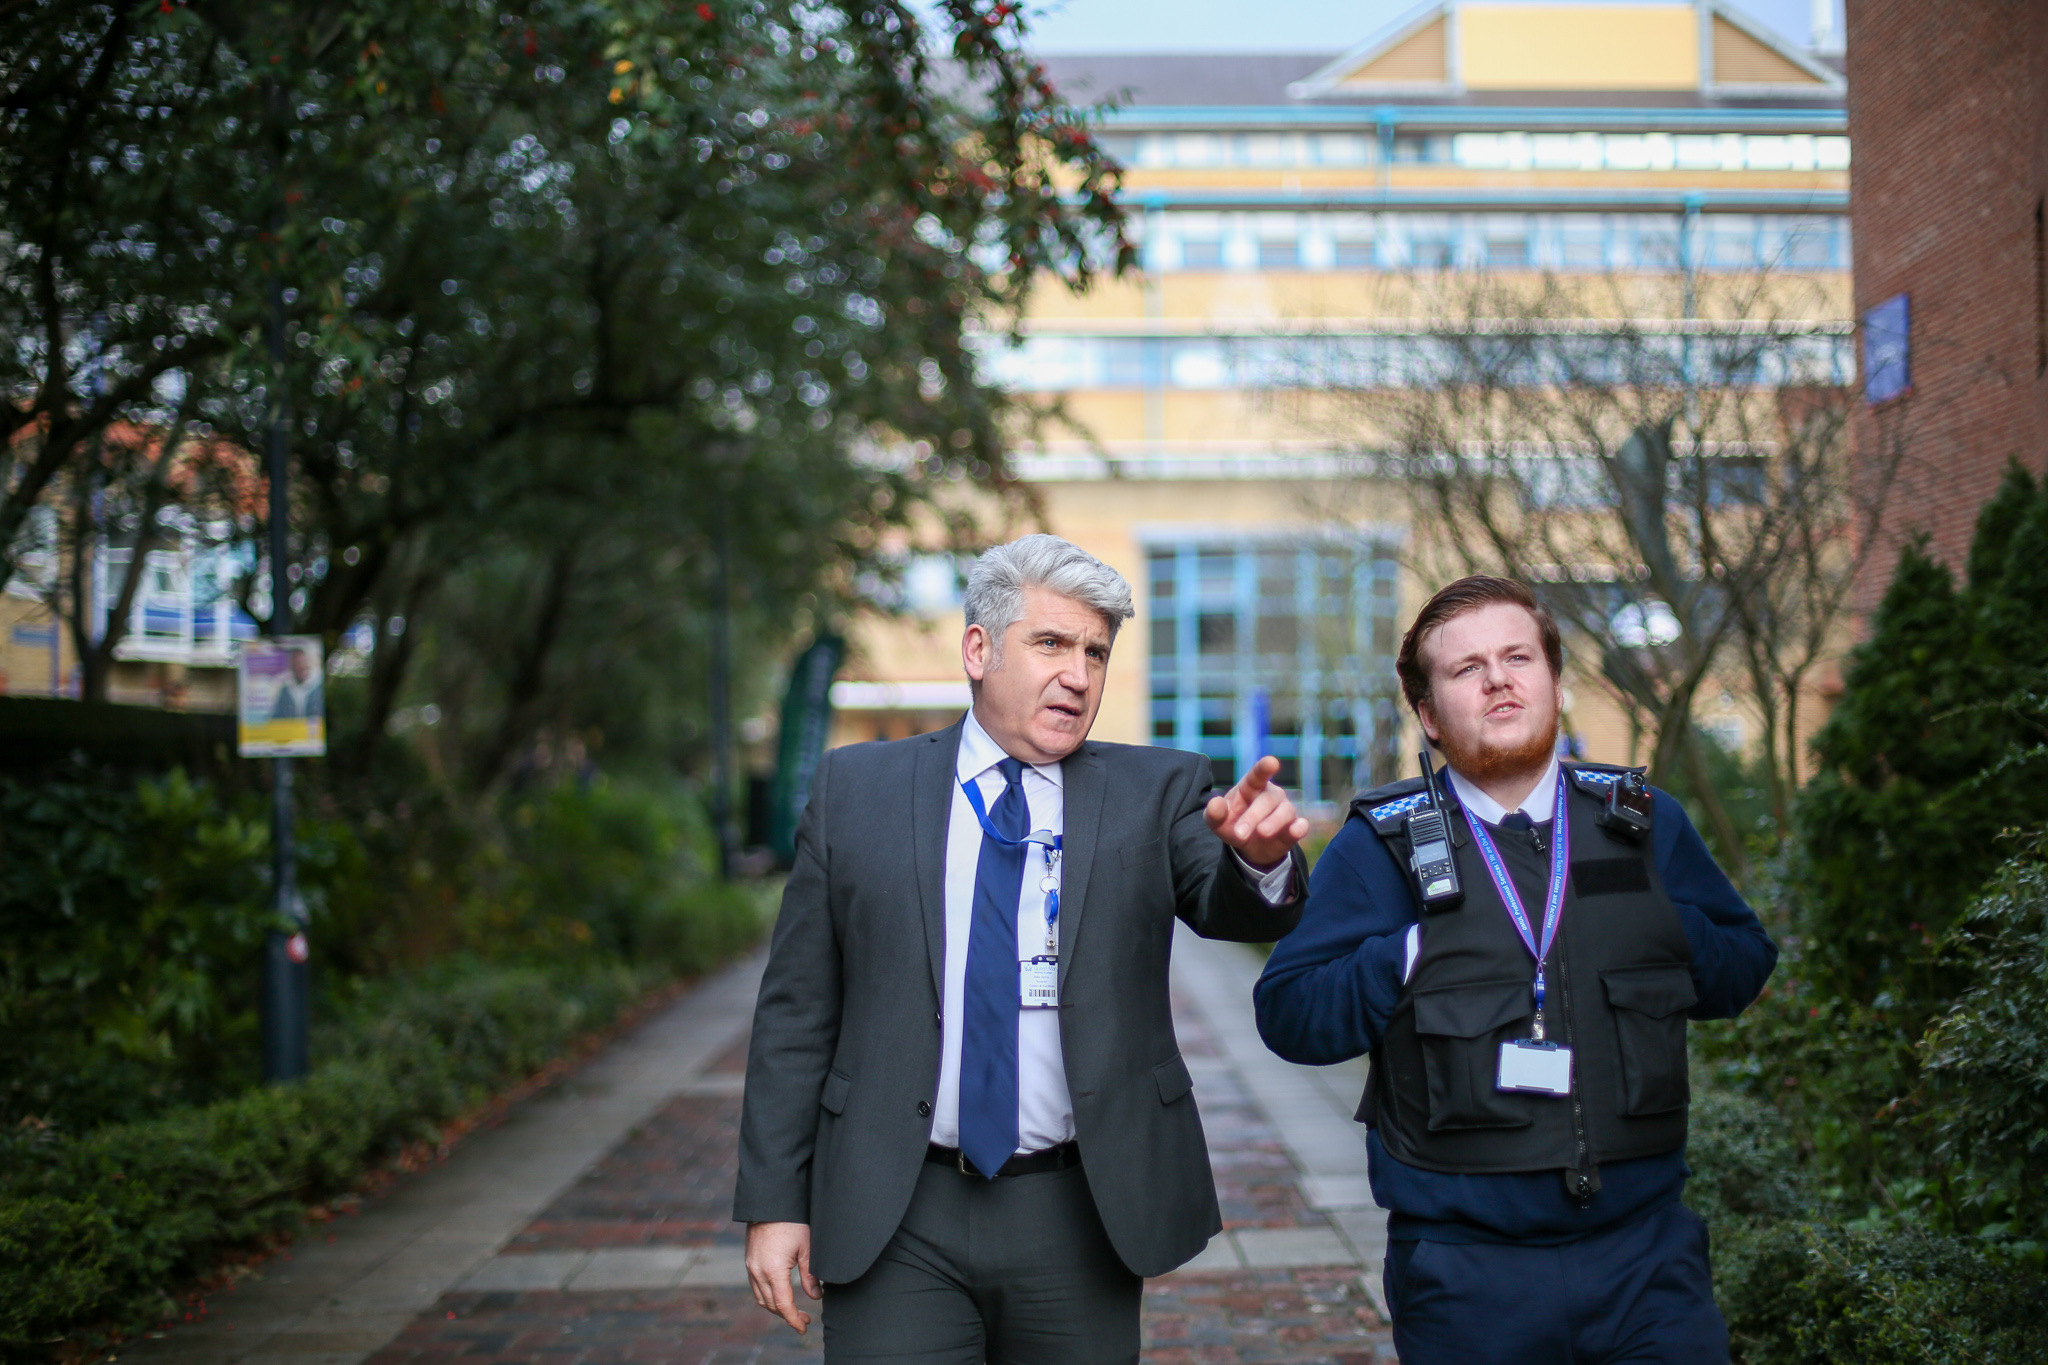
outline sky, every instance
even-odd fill
[[[1268,0],[1254,5],[1242,0],[1031,0],[1033,48],[1046,53],[1131,51],[1334,52],[1347,49],[1416,6],[1416,0]],[[1733,0],[1731,6],[1800,45],[1811,41],[1813,0]],[[1833,0],[1839,26],[1840,0]]]

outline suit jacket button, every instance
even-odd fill
[[[920,1100],[916,1106],[916,1112],[921,1117],[930,1117],[932,1110],[931,1106],[929,1102]]]

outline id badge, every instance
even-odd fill
[[[1058,1008],[1058,957],[1041,955],[1019,963],[1021,980],[1020,989],[1020,1003],[1023,1008]]]
[[[1524,1039],[1501,1044],[1496,1088],[1501,1091],[1566,1096],[1571,1093],[1572,1049],[1557,1044]]]

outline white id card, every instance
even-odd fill
[[[1571,1093],[1571,1049],[1557,1044],[1522,1039],[1501,1044],[1496,1088],[1502,1091],[1567,1096]]]
[[[1020,1005],[1024,1008],[1058,1008],[1058,957],[1040,955],[1019,963],[1021,983]]]

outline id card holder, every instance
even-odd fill
[[[1020,1004],[1022,1008],[1057,1008],[1059,1003],[1058,960],[1057,956],[1039,955],[1020,963]]]
[[[1571,1092],[1572,1049],[1557,1044],[1524,1039],[1502,1043],[1500,1050],[1496,1086],[1499,1091],[1559,1096],[1568,1096]]]

